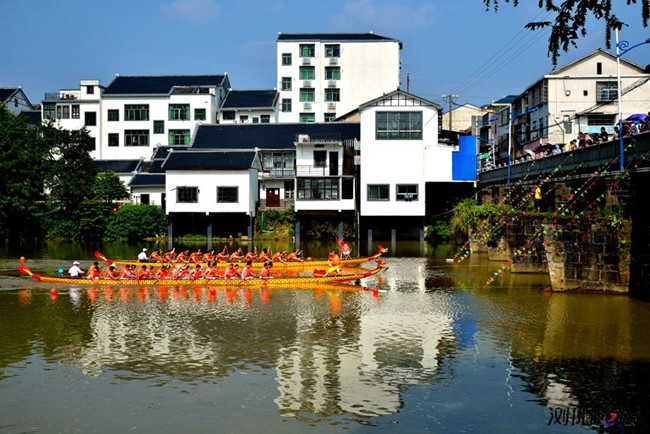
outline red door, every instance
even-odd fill
[[[280,207],[280,203],[279,190],[278,188],[267,188],[266,191],[266,206],[270,208],[273,207]]]

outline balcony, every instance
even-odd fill
[[[327,177],[332,176],[354,176],[354,167],[351,168],[346,165],[345,167],[341,164],[340,164],[333,169],[329,166],[297,165],[296,176],[323,176]]]
[[[262,179],[293,179],[296,175],[296,170],[288,168],[274,168],[262,171],[260,174]]]

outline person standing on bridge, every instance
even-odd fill
[[[534,203],[535,211],[537,212],[541,212],[542,191],[540,186],[539,184],[535,186],[534,199]]]

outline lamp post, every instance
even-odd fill
[[[616,42],[617,77],[618,112],[619,124],[619,154],[620,172],[624,172],[624,157],[623,134],[622,103],[622,89],[620,67],[620,57],[631,50],[639,46],[650,43],[650,37],[644,41],[630,47],[628,41],[619,41],[619,36],[618,29],[615,30]]]

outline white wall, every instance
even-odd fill
[[[167,200],[167,213],[187,212],[204,213],[244,213],[255,216],[255,203],[258,197],[257,169],[249,170],[213,171],[199,171],[167,170],[166,175],[166,184],[165,188]],[[177,203],[176,188],[180,186],[199,186],[198,203]],[[217,203],[217,186],[238,186],[238,203]]]
[[[335,41],[320,42],[316,41],[277,41],[277,79],[279,94],[278,108],[279,112],[279,122],[299,122],[300,112],[314,112],[316,122],[323,122],[325,112],[334,113],[338,116],[357,108],[361,104],[400,87],[400,50],[398,41],[339,42]],[[315,67],[315,80],[310,80],[315,92],[315,102],[311,103],[312,109],[304,109],[304,103],[299,101],[300,91],[304,81],[299,79],[299,69],[304,63],[299,54],[300,43],[315,44],[315,57],[309,59],[310,65]],[[335,110],[329,109],[325,97],[325,90],[328,86],[328,80],[324,79],[326,66],[340,66],[341,75],[336,87],[340,88],[340,102],[334,102]],[[336,59],[337,65],[330,64],[330,58],[325,58],[325,45],[340,44],[340,57]],[[282,91],[281,85],[282,77],[292,77],[292,91]],[[292,99],[292,111],[288,113],[282,112],[282,99]],[[282,66],[282,53],[292,53],[292,66]]]

